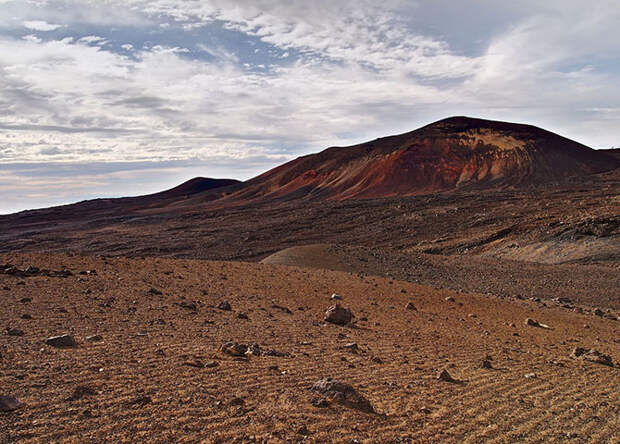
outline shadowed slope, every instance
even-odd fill
[[[156,198],[160,199],[179,198],[190,196],[207,191],[218,189],[225,187],[232,187],[241,184],[240,181],[233,179],[217,179],[200,177],[196,177],[185,182],[171,189],[161,192],[141,197],[143,198]]]
[[[355,146],[329,148],[320,153],[295,159],[247,182],[244,188],[229,197],[234,200],[273,199],[293,199],[304,197],[315,199],[330,199],[369,198],[420,194],[469,187],[499,188],[534,185],[573,176],[597,173],[617,168],[620,164],[616,158],[555,134],[533,126],[461,117],[454,117],[442,120],[409,133],[382,138]]]

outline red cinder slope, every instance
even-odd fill
[[[315,199],[333,199],[368,198],[420,194],[469,187],[499,188],[533,185],[577,175],[584,175],[606,171],[620,166],[618,159],[555,134],[533,126],[453,116],[408,133],[379,139],[351,147],[334,147],[317,154],[301,157],[269,171],[245,183],[243,188],[228,198],[237,200],[310,198]]]

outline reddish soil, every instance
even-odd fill
[[[0,410],[11,410],[21,400],[21,409],[0,413],[0,442],[353,442],[384,443],[567,442],[616,443],[620,441],[619,317],[620,303],[620,164],[616,151],[598,152],[535,127],[453,117],[413,132],[347,148],[335,148],[291,162],[245,183],[198,178],[161,194],[121,199],[102,199],[0,217]],[[354,323],[345,327],[322,322],[333,292],[342,295],[341,305],[354,311]],[[239,359],[218,350],[227,341],[258,345],[263,353]],[[76,336],[78,347],[60,350],[44,343],[46,338],[67,333]],[[589,349],[611,356],[612,366],[591,361],[605,359]],[[445,368],[457,382],[436,379]],[[329,391],[343,386],[347,396]],[[233,310],[217,308],[227,300]],[[246,349],[229,343],[228,350]],[[98,334],[100,342],[85,339]],[[579,357],[569,356],[579,346]]]
[[[29,265],[52,270],[71,269],[72,277],[0,275],[1,325],[23,330],[23,336],[0,335],[0,395],[17,397],[24,405],[18,410],[0,414],[0,442],[326,442],[425,442],[448,443],[502,442],[570,442],[613,443],[619,441],[619,369],[570,356],[574,347],[594,348],[619,362],[618,321],[532,302],[453,292],[383,278],[273,265],[172,259],[121,259],[43,255],[5,254],[0,259],[24,269]],[[323,399],[309,388],[322,377],[332,377],[349,384],[371,403],[376,415]],[[343,327],[322,322],[332,292],[343,296],[342,304],[354,312],[356,325]],[[242,361],[217,351],[228,340],[258,344],[263,351],[274,350],[291,356],[252,356]],[[59,350],[44,344],[44,338],[65,333],[74,334],[79,347]],[[455,383],[436,380],[441,369],[447,369]],[[223,299],[231,303],[231,312],[215,308]],[[526,326],[529,317],[550,328]],[[86,336],[101,334],[102,342],[88,342]],[[342,347],[354,341],[357,353]],[[417,310],[404,308],[411,301]],[[481,367],[486,359],[492,368]]]
[[[419,253],[409,254],[387,249],[342,245],[330,245],[321,244],[287,248],[264,259],[263,263],[285,265],[306,268],[319,268],[365,275],[386,277],[404,281],[457,291],[471,292],[493,296],[523,299],[541,299],[540,304],[550,301],[569,310],[590,310],[599,307],[612,308],[620,313],[620,274],[617,266],[604,265],[566,264],[556,265],[521,262],[474,256],[450,256]],[[560,297],[564,302],[557,302]]]

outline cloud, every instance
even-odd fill
[[[103,1],[39,0],[35,3],[9,0],[0,9],[0,156],[0,163],[49,162],[176,162],[194,158],[201,162],[216,158],[243,165],[255,158],[286,159],[330,146],[352,144],[388,134],[407,131],[448,115],[463,114],[537,124],[595,147],[617,145],[620,116],[619,64],[620,40],[609,38],[617,33],[620,11],[612,0],[599,0],[586,8],[578,1],[467,2],[386,0],[379,3],[368,0],[293,2],[269,0],[214,0],[195,2],[176,0],[109,0]]]
[[[44,32],[57,30],[59,28],[63,27],[63,25],[53,24],[48,23],[43,20],[33,20],[31,21],[24,21],[23,24],[26,28],[37,31]]]

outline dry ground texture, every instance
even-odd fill
[[[0,442],[355,442],[421,442],[453,443],[559,442],[616,443],[620,441],[619,321],[531,301],[454,292],[368,275],[274,265],[157,258],[143,259],[7,254],[0,256],[0,263],[12,263],[22,269],[30,265],[51,270],[71,269],[72,277],[23,277],[0,274],[1,326],[24,331],[23,336],[0,335],[0,396],[14,396],[24,403],[22,409],[0,414]],[[366,413],[332,402],[316,402],[320,397],[309,389],[321,377],[331,377],[350,384],[371,402],[377,414]],[[262,351],[274,350],[291,356],[251,356],[246,360],[226,356],[217,349],[228,340],[259,344]],[[353,310],[355,324],[343,327],[322,321],[333,292],[342,295],[342,305]],[[575,347],[594,348],[612,357],[615,367],[570,357]],[[65,333],[76,336],[78,348],[60,349],[45,345],[45,338]],[[446,369],[458,382],[436,380],[441,369]],[[526,326],[525,318],[531,318],[551,328]],[[231,303],[231,311],[216,308],[223,300]],[[341,347],[347,343],[357,343],[357,353]],[[85,337],[101,334],[102,342],[89,342]],[[493,368],[481,368],[485,358]],[[417,310],[404,308],[411,301]],[[97,273],[78,274],[91,269]]]

